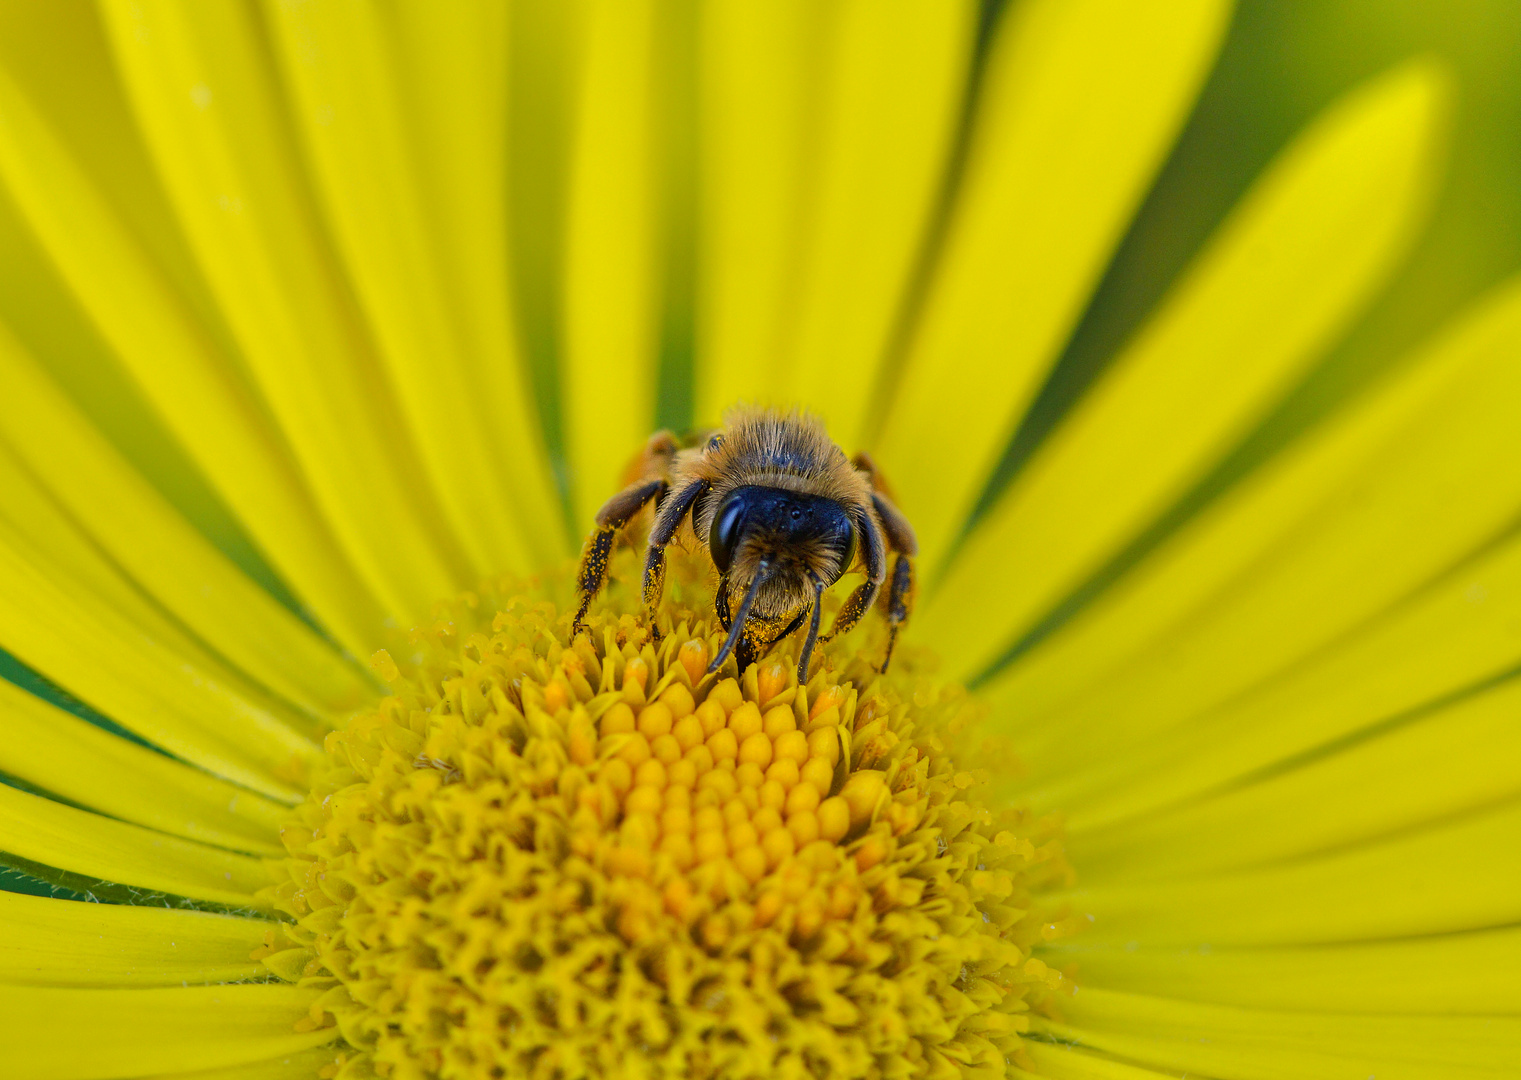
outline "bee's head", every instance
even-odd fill
[[[713,512],[707,544],[717,569],[727,576],[735,593],[743,596],[758,574],[762,578],[755,596],[754,613],[767,618],[780,618],[811,602],[820,583],[827,588],[848,570],[855,553],[856,533],[847,509],[839,501],[819,495],[757,485],[745,485],[730,491]]]

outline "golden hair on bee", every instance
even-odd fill
[[[720,577],[715,596],[716,614],[730,635],[711,665],[715,671],[736,648],[742,668],[765,647],[795,631],[809,616],[808,631],[799,656],[799,677],[803,680],[819,630],[822,593],[855,566],[866,578],[846,600],[828,636],[847,632],[870,608],[887,576],[887,553],[897,553],[887,608],[890,632],[885,670],[899,627],[907,619],[912,591],[913,530],[885,493],[871,461],[862,454],[852,461],[829,437],[821,419],[802,411],[740,406],[727,413],[722,427],[684,449],[670,433],[656,433],[641,458],[644,475],[604,504],[583,556],[579,582],[583,598],[575,620],[576,631],[603,582],[614,536],[651,500],[656,507],[646,555],[644,598],[651,620],[663,591],[666,546],[688,520],[698,541],[708,552]]]

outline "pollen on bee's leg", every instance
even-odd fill
[[[407,661],[384,664],[393,695],[328,739],[328,767],[285,835],[290,854],[273,900],[294,919],[265,962],[278,976],[323,989],[311,1023],[336,1025],[346,1044],[329,1071],[333,1077],[463,1075],[526,1077],[559,1071],[592,1077],[913,1076],[995,1075],[1020,1058],[1027,1012],[1053,1009],[1065,980],[1031,955],[1069,915],[1040,902],[1041,890],[1068,881],[1054,822],[989,804],[983,796],[999,760],[973,738],[977,708],[961,689],[933,684],[904,662],[891,678],[875,674],[872,648],[819,647],[811,681],[800,686],[786,642],[733,678],[706,671],[723,640],[701,575],[673,560],[674,594],[661,614],[671,629],[657,646],[636,618],[638,598],[613,589],[582,635],[570,636],[573,580],[546,583],[547,597],[492,595],[415,635]]]

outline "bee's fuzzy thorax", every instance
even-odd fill
[[[874,464],[864,455],[853,461],[831,440],[821,419],[804,411],[741,405],[726,414],[722,428],[684,447],[675,434],[664,430],[651,437],[626,486],[600,509],[580,565],[581,605],[573,621],[578,633],[592,601],[606,579],[606,567],[618,532],[652,502],[655,510],[647,541],[643,596],[652,615],[664,589],[665,547],[687,535],[712,557],[717,576],[715,608],[730,634],[714,665],[737,648],[743,666],[753,660],[758,644],[769,644],[806,623],[798,667],[805,673],[814,644],[850,630],[870,608],[888,577],[888,558],[897,557],[886,609],[890,627],[886,663],[898,628],[907,619],[914,587],[909,560],[915,552],[912,530],[881,489]],[[864,575],[841,607],[826,635],[821,636],[820,615],[825,590],[857,566]]]
[[[712,494],[693,522],[700,536],[706,536],[715,509],[732,490],[749,484],[818,495],[869,514],[871,505],[870,481],[853,467],[841,449],[831,440],[820,418],[798,409],[785,412],[753,406],[738,406],[725,415],[724,438],[716,448],[706,444],[681,452],[674,466],[676,486],[690,478],[708,480]]]

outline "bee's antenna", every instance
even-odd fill
[[[826,584],[820,579],[814,578],[815,598],[810,620],[809,629],[799,656],[797,675],[799,684],[806,684],[807,674],[812,652],[816,643],[820,628],[822,595]]]
[[[740,639],[748,614],[769,567],[769,563],[763,560],[759,564],[739,608],[732,618],[730,629],[727,638],[707,670],[708,675],[715,673],[732,652]]]

